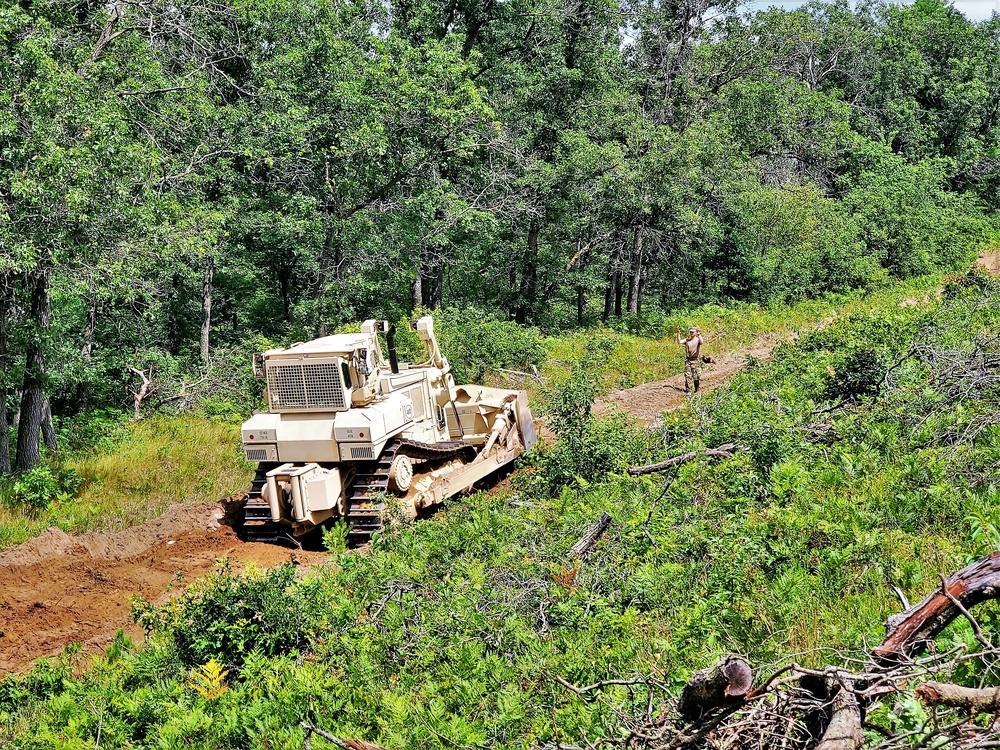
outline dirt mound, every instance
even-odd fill
[[[163,516],[136,527],[108,534],[92,533],[73,536],[53,527],[27,542],[0,554],[0,607],[7,613],[0,627],[0,673],[24,671],[36,657],[59,653],[66,645],[81,641],[87,651],[98,651],[109,642],[119,628],[135,636],[142,635],[130,620],[131,599],[135,594],[159,603],[181,591],[190,582],[208,573],[219,559],[228,558],[237,570],[251,563],[264,568],[291,562],[307,568],[328,560],[326,553],[295,551],[272,545],[241,542],[230,528],[220,523],[223,513],[216,503],[191,506],[174,505]]]
[[[88,556],[95,559],[110,560],[120,560],[136,555],[168,537],[196,529],[212,531],[218,528],[223,514],[218,505],[212,502],[194,506],[173,505],[161,516],[142,525],[118,532],[107,534],[93,532],[75,536],[71,536],[57,527],[50,527],[36,537],[18,546],[0,553],[0,565],[5,566],[29,565],[59,555]]]

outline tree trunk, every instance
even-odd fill
[[[432,309],[437,309],[443,305],[444,273],[444,262],[438,259],[434,268],[430,305]]]
[[[10,434],[10,425],[8,407],[7,403],[11,385],[8,379],[11,368],[7,324],[13,305],[13,275],[9,272],[0,273],[0,474],[10,473],[11,468],[9,444]]]
[[[3,387],[0,390],[0,474],[6,474],[10,472],[11,468],[9,443],[11,426],[9,422],[9,414],[7,408],[7,400],[9,392],[9,388]]]
[[[170,354],[177,355],[181,347],[181,334],[177,312],[179,306],[180,290],[181,282],[179,273],[175,272],[172,276],[168,298],[167,313],[168,317],[167,324],[167,347]]]
[[[616,269],[614,277],[614,316],[621,319],[622,313],[623,290],[622,287],[622,273]]]
[[[820,741],[816,746],[814,750],[855,750],[861,746],[863,739],[862,723],[860,709],[854,694],[842,688],[837,694],[832,703],[830,721]]]
[[[640,285],[642,270],[643,235],[641,226],[635,226],[634,231],[629,281],[628,300],[628,310],[630,314],[638,314],[639,302]]]
[[[77,384],[76,395],[76,414],[82,414],[87,410],[89,403],[89,385],[87,379],[92,359],[93,342],[96,328],[97,306],[97,296],[92,292],[88,296],[88,306],[83,335],[83,340],[81,348],[81,359],[84,365],[84,378]]]
[[[412,305],[414,310],[422,307],[423,303],[423,297],[422,268],[418,266],[415,273],[415,277],[412,287]]]
[[[605,287],[604,304],[602,315],[602,322],[606,324],[612,313],[613,287],[613,279],[610,274]]]
[[[202,317],[200,337],[200,351],[202,363],[207,365],[209,361],[209,352],[214,272],[214,259],[210,254],[206,259],[204,270],[203,282]]]
[[[49,289],[50,269],[47,259],[42,259],[31,275],[31,296],[29,312],[29,321],[32,328],[26,348],[25,365],[15,463],[15,470],[21,472],[29,471],[40,461],[39,441],[45,398],[44,391],[46,375],[45,360],[45,340],[49,328],[51,313]]]
[[[524,255],[519,295],[519,301],[516,314],[516,323],[527,324],[536,292],[537,274],[538,239],[540,228],[538,220],[532,220],[529,226],[527,238],[527,249]]]
[[[921,601],[904,612],[892,616],[886,621],[887,635],[884,641],[871,652],[876,664],[894,663],[901,658],[908,658],[921,649],[955,619],[963,614],[962,608],[967,609],[986,600],[997,598],[1000,587],[1000,550],[971,564],[948,577],[937,590],[929,594]]]
[[[286,322],[291,322],[292,318],[291,285],[292,281],[292,273],[291,268],[285,265],[279,265],[276,270],[283,309],[284,318]]]
[[[43,404],[41,427],[41,433],[43,442],[49,450],[54,451],[58,449],[57,437],[55,432],[51,407],[50,400],[46,397]]]

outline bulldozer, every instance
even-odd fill
[[[475,385],[456,385],[447,359],[440,352],[430,315],[409,323],[423,344],[424,362],[398,362],[394,325],[387,321],[366,320],[358,333],[335,334],[254,355],[254,374],[265,381],[267,410],[256,413],[241,426],[245,458],[258,466],[237,526],[245,540],[283,542],[315,538],[320,529],[342,519],[348,526],[348,543],[364,543],[381,530],[391,504],[411,519],[503,470],[537,441],[526,392]]]

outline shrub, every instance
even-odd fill
[[[74,469],[59,469],[55,470],[44,464],[40,464],[29,471],[22,474],[15,480],[9,498],[13,505],[20,506],[31,512],[38,512],[47,508],[55,500],[66,500],[73,496],[81,487],[82,479]]]
[[[551,418],[551,426],[557,438],[556,444],[542,458],[540,476],[552,490],[557,490],[577,479],[588,482],[635,462],[648,453],[647,442],[642,428],[631,423],[622,415],[596,420],[592,413],[592,406],[598,393],[601,368],[616,344],[612,338],[597,337],[588,343],[582,356],[573,366],[567,378],[556,385],[548,395],[543,411]]]
[[[250,653],[257,652],[267,656],[276,656],[299,651],[306,647],[311,627],[320,619],[321,600],[306,584],[294,585],[296,568],[290,564],[264,571],[252,570],[236,576],[224,560],[217,571],[190,587],[180,596],[161,608],[140,600],[134,606],[133,617],[148,633],[159,633],[172,639],[184,664],[189,667],[201,666],[213,659],[238,669]]]
[[[879,354],[872,349],[862,348],[849,352],[838,367],[831,367],[830,376],[824,385],[823,396],[828,400],[856,400],[860,397],[878,395],[886,369]]]
[[[519,325],[511,321],[501,319],[491,313],[471,307],[463,309],[446,308],[433,311],[435,330],[442,353],[448,360],[457,383],[480,382],[491,372],[499,368],[522,370],[541,363],[546,354],[539,329]],[[397,324],[397,345],[401,359],[419,360],[423,355],[423,349],[416,334],[408,330],[405,323],[401,322]],[[414,311],[414,319],[428,312]]]

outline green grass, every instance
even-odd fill
[[[26,515],[20,507],[0,507],[0,549],[20,543],[53,525],[68,532],[101,531],[118,531],[158,516],[170,505],[176,503],[192,504],[216,500],[247,487],[253,474],[240,451],[239,426],[196,416],[166,417],[157,416],[124,427],[117,439],[94,450],[75,455],[49,457],[64,468],[75,470],[85,482],[78,495],[67,500],[54,502],[50,508],[36,515]]]

